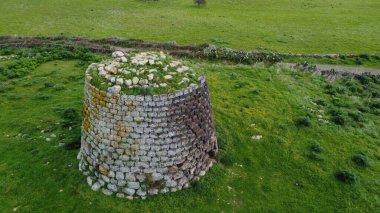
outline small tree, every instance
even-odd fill
[[[194,3],[198,5],[199,6],[208,4],[207,3],[207,1],[205,0],[194,0]]]

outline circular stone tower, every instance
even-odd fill
[[[197,84],[192,84],[184,88],[169,93],[154,95],[128,95],[112,86],[106,91],[95,86],[90,70],[97,69],[98,64],[92,64],[86,71],[84,106],[84,117],[82,127],[81,149],[78,157],[80,161],[79,168],[87,178],[88,183],[94,191],[100,190],[107,195],[114,195],[118,197],[132,199],[136,197],[146,198],[147,195],[154,195],[160,193],[174,192],[183,188],[187,188],[192,180],[196,180],[201,176],[205,175],[206,171],[212,166],[217,150],[217,144],[211,110],[207,83],[205,77],[200,77]]]

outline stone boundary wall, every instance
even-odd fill
[[[87,177],[87,181],[94,191],[100,190],[105,194],[130,199],[163,193],[172,192],[189,187],[190,182],[204,175],[212,165],[217,151],[217,146],[208,90],[208,86],[205,78],[201,77],[198,86],[191,87],[169,94],[155,96],[138,96],[108,93],[100,90],[92,85],[90,75],[86,74],[84,105],[84,118],[82,128],[81,150],[78,156],[80,169]]]
[[[136,50],[165,50],[171,52],[171,54],[181,56],[195,58],[209,58],[206,56],[202,57],[202,53],[212,45],[208,44],[192,45],[179,45],[174,42],[158,43],[160,42],[146,42],[142,40],[136,39],[103,38],[74,37],[64,36],[29,37],[2,35],[0,38],[0,46],[28,47],[39,46],[58,46],[70,48],[83,47],[93,50],[94,52],[105,53],[109,54],[118,49],[112,47],[130,48]],[[317,58],[323,59],[324,58],[338,58],[342,57],[351,58],[362,57],[364,54],[307,54],[287,53],[280,53],[274,52],[273,55],[280,57],[294,57]],[[261,54],[266,52],[254,51],[256,50],[246,51],[230,49],[231,53],[245,57],[248,53]],[[365,55],[371,57],[380,57],[380,54],[365,54]],[[216,48],[222,51],[223,48]],[[228,61],[228,59],[222,59]]]

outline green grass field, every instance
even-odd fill
[[[78,168],[77,155],[79,151],[81,116],[85,69],[90,63],[102,60],[105,56],[93,54],[84,49],[78,49],[73,52],[60,48],[44,48],[24,49],[0,48],[0,55],[19,54],[19,59],[0,60],[0,212],[380,212],[380,80],[369,76],[341,79],[331,82],[322,77],[308,72],[296,71],[277,66],[257,65],[253,66],[202,60],[187,60],[199,74],[204,74],[208,80],[219,146],[217,162],[205,176],[186,190],[132,201],[109,197],[91,190]],[[280,52],[305,53],[339,53],[378,54],[380,50],[380,0],[357,1],[353,0],[208,0],[208,6],[198,8],[191,0],[162,0],[158,1],[126,0],[91,1],[87,0],[0,0],[0,35],[43,36],[54,35],[133,38],[156,42],[175,41],[179,44],[192,44],[209,43],[217,46],[248,50],[262,48]],[[285,58],[287,62],[303,62],[380,68],[379,58],[362,57],[333,59]],[[67,110],[76,112],[79,116],[73,121],[63,116]],[[253,138],[258,135],[263,136],[259,141]]]
[[[307,53],[380,53],[380,12],[380,1],[376,0],[359,1],[355,0],[237,0],[209,0],[206,7],[199,8],[193,4],[191,0],[163,0],[150,2],[141,0],[112,0],[102,1],[80,0],[1,0],[0,5],[0,34],[5,34],[25,36],[46,35],[56,35],[60,34],[76,36],[101,37],[119,36],[117,37],[143,39],[149,41],[175,41],[180,44],[211,43],[216,45],[248,50],[260,47],[282,52]]]
[[[22,65],[15,67],[16,59],[0,61],[0,204],[0,212],[211,212],[376,212],[380,210],[380,143],[380,81],[366,77],[355,79],[343,79],[330,83],[322,77],[308,73],[291,71],[278,67],[237,65],[197,61],[188,61],[208,77],[220,150],[217,163],[206,176],[190,188],[179,192],[150,197],[146,200],[128,201],[106,196],[99,192],[93,192],[87,184],[85,178],[78,170],[77,149],[68,149],[60,143],[71,144],[81,132],[77,124],[71,131],[61,113],[67,109],[75,109],[80,115],[83,95],[84,70],[91,61],[100,59],[86,54],[77,54],[88,60],[54,60],[53,54],[45,54],[35,68],[24,70],[34,59],[24,59]],[[355,183],[345,183],[337,180],[334,175],[340,169],[349,170],[356,176]],[[368,164],[360,166],[352,161],[353,156],[361,153],[368,159]],[[253,140],[252,135],[263,135],[261,140]],[[11,68],[17,76],[8,73]]]

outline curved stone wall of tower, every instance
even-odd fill
[[[99,190],[108,195],[113,195],[130,199],[163,193],[172,192],[189,187],[190,182],[204,175],[212,165],[217,151],[217,144],[211,109],[207,82],[204,76],[200,78],[198,86],[193,86],[168,94],[149,96],[139,96],[116,94],[100,90],[92,85],[90,76],[86,71],[84,106],[84,117],[82,127],[81,149],[78,157],[80,161],[79,168],[87,178],[88,183],[95,192]]]

